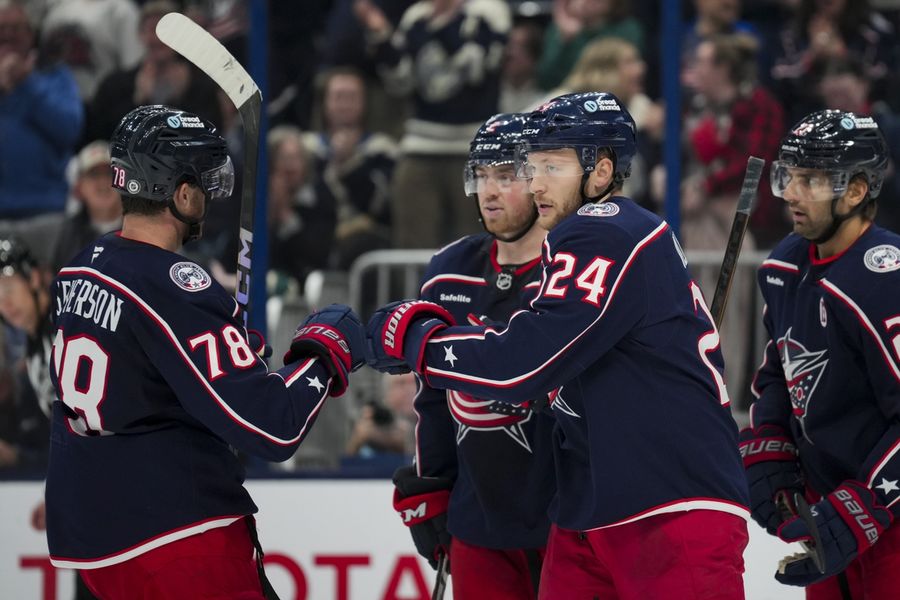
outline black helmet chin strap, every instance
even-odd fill
[[[842,224],[851,218],[862,213],[872,200],[867,192],[866,198],[844,215],[838,215],[836,212],[836,206],[841,197],[836,197],[832,199],[830,209],[832,221],[828,228],[819,236],[810,240],[814,244],[819,245],[827,242],[835,235]]]
[[[168,207],[175,218],[189,226],[187,234],[182,240],[182,244],[197,240],[202,237],[202,228],[209,206],[209,201],[205,196],[204,201],[204,207],[202,215],[197,220],[192,220],[184,216],[177,208],[174,202],[174,198],[169,200]]]
[[[589,203],[595,203],[611,195],[612,191],[622,183],[622,177],[617,173],[612,180],[604,190],[599,194],[595,196],[589,196],[584,192],[590,173],[583,173],[580,186],[580,194],[582,201],[582,205]]]

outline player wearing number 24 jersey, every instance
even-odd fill
[[[327,397],[342,394],[350,368],[362,358],[362,327],[349,311],[314,313],[296,333],[282,369],[270,370],[246,337],[236,301],[200,267],[176,253],[183,243],[198,236],[208,202],[231,193],[231,168],[224,142],[211,124],[191,114],[158,105],[137,108],[124,118],[112,139],[113,185],[123,190],[124,228],[91,244],[59,273],[53,285],[51,315],[56,328],[51,361],[51,378],[58,394],[52,413],[51,456],[46,492],[49,552],[54,566],[80,569],[88,586],[102,598],[211,597],[263,598],[246,517],[258,511],[243,485],[243,469],[233,449],[273,461],[289,459],[308,432]]]
[[[541,579],[539,598],[743,598],[742,551],[746,544],[747,488],[722,373],[718,334],[699,289],[691,279],[683,253],[667,224],[618,194],[634,151],[634,121],[614,96],[600,92],[557,97],[527,117],[518,159],[520,176],[528,177],[539,213],[538,224],[549,230],[542,251],[542,283],[529,309],[515,312],[505,326],[454,327],[440,311],[420,304],[396,309],[383,321],[378,312],[369,325],[373,354],[369,363],[384,368],[394,356],[422,374],[430,386],[512,403],[550,393],[557,425],[552,434],[557,491],[549,511],[552,524]]]

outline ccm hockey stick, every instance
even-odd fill
[[[748,162],[735,214],[717,281],[710,310],[717,328],[719,328],[723,319],[728,296],[742,246],[742,242],[748,225],[750,213],[755,199],[765,161],[750,155]]]
[[[229,98],[236,108],[242,121],[244,134],[244,159],[239,232],[240,247],[237,259],[237,281],[235,295],[242,323],[247,326],[250,297],[250,287],[253,241],[253,229],[259,138],[260,116],[262,97],[257,85],[246,71],[219,41],[185,15],[175,12],[164,15],[157,25],[156,34],[160,40],[196,66],[216,82]]]

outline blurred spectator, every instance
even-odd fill
[[[312,174],[301,131],[295,127],[283,125],[270,130],[267,141],[269,158],[268,217],[270,270],[294,280],[301,287],[310,271],[327,267],[330,252],[334,241],[336,215],[334,198],[323,182],[315,180]],[[289,282],[283,282],[270,291],[277,293]],[[231,256],[238,256],[236,250]]]
[[[4,337],[4,356],[7,360],[0,374],[0,469],[16,469],[42,472],[46,465],[49,447],[49,415],[52,393],[47,358],[50,354],[49,283],[47,273],[37,265],[24,245],[17,240],[0,239],[0,317],[6,330]],[[26,360],[13,357],[9,343],[15,332],[24,333],[26,340]]]
[[[140,63],[132,68],[117,70],[102,80],[98,92],[89,106],[85,140],[109,139],[122,116],[137,106],[148,104],[166,104],[194,113],[220,126],[223,122],[219,87],[211,79],[158,39],[155,32],[156,25],[162,16],[178,9],[176,4],[167,0],[153,0],[146,3],[141,10],[138,32],[146,51]]]
[[[67,64],[73,71],[82,98],[86,104],[93,98],[100,82],[112,72],[131,68],[137,64],[144,52],[138,33],[138,8],[133,0],[66,0],[52,5],[42,24],[42,45],[47,52]],[[111,130],[104,133],[102,137],[111,136]]]
[[[740,20],[742,9],[742,0],[694,0],[695,19],[688,26],[682,41],[682,49],[683,55],[689,62],[694,55],[699,44],[712,36],[722,34],[745,33],[756,37],[757,33],[754,25],[746,21]]]
[[[644,35],[639,21],[629,15],[629,5],[627,0],[554,0],[553,19],[546,31],[542,55],[538,68],[538,83],[545,91],[559,86],[572,69],[586,45],[593,40],[605,37],[618,37],[629,41],[639,49],[643,49]]]
[[[61,212],[65,206],[67,189],[64,171],[82,127],[83,111],[74,78],[64,65],[49,65],[44,68],[36,68],[37,54],[33,47],[34,34],[21,4],[13,0],[0,0],[0,218],[21,218],[49,212]]]
[[[690,176],[682,190],[683,236],[686,247],[722,249],[727,238],[736,202],[742,183],[748,156],[757,156],[769,162],[775,157],[783,128],[784,117],[782,108],[770,93],[757,83],[756,40],[745,34],[714,36],[697,47],[693,69],[696,76],[693,83],[696,96],[685,121],[685,132],[690,149],[688,172]],[[768,248],[785,234],[787,229],[782,203],[774,198],[768,185],[760,185],[756,207],[751,218],[750,229],[760,246]],[[769,181],[766,168],[762,181]]]
[[[893,25],[879,13],[871,11],[867,0],[799,0],[795,19],[782,29],[772,72],[775,90],[787,107],[790,122],[795,122],[817,106],[813,66],[823,59],[851,56],[860,61],[872,86],[872,98],[888,100],[895,110],[900,106],[900,92],[898,88],[898,43]]]
[[[362,407],[359,418],[354,425],[345,453],[350,456],[357,455],[369,457],[379,454],[413,454],[415,446],[415,439],[414,435],[416,418],[413,403],[416,392],[416,380],[412,373],[397,375],[384,374],[383,379],[384,404],[373,401],[367,403]]]
[[[855,60],[848,58],[834,58],[825,61],[815,69],[819,79],[817,90],[820,102],[819,108],[835,109],[873,117],[886,140],[891,159],[891,164],[884,182],[882,192],[886,198],[900,198],[900,177],[897,170],[900,163],[900,117],[883,101],[871,102],[869,97],[870,87],[865,68]],[[877,224],[900,233],[900,204],[893,201],[879,203],[876,218]]]
[[[537,65],[542,53],[542,31],[534,22],[524,21],[516,24],[511,28],[505,50],[502,70],[499,112],[504,113],[521,112],[538,104],[545,94],[537,85]]]
[[[83,148],[73,160],[73,195],[79,204],[76,212],[64,221],[54,247],[51,267],[54,273],[70,261],[82,249],[104,234],[120,228],[122,220],[122,207],[119,194],[112,186],[109,146],[106,140],[96,140]]]
[[[362,75],[353,68],[336,68],[324,74],[322,88],[323,132],[305,134],[305,142],[313,160],[316,178],[326,184],[336,201],[337,221],[332,266],[346,271],[357,257],[367,251],[389,247],[391,238],[390,225],[391,207],[389,189],[397,151],[396,145],[387,135],[369,132],[365,123],[366,105],[366,87]]]
[[[652,101],[644,92],[644,77],[646,66],[635,46],[626,40],[614,36],[593,41],[587,45],[575,66],[560,88],[553,91],[547,99],[566,93],[578,93],[602,90],[614,94],[623,102],[634,119],[639,132],[638,138],[638,152],[632,161],[631,175],[624,183],[624,194],[652,210],[656,208],[649,198],[648,173],[660,156],[659,144],[662,138],[664,114],[662,106]]]
[[[369,0],[357,0],[354,6],[358,18],[366,30],[369,44],[390,94],[412,94],[413,111],[401,143],[402,155],[394,172],[392,184],[392,217],[394,245],[401,248],[438,246],[474,230],[470,204],[463,201],[461,178],[471,138],[483,121],[497,112],[500,86],[499,78],[503,49],[511,23],[510,7],[501,0],[432,0],[415,4],[406,11],[396,31],[381,11]]]
[[[784,125],[782,109],[773,96],[757,83],[757,40],[745,34],[714,35],[698,45],[695,58],[694,103],[685,120],[684,132],[689,149],[687,165],[688,178],[682,185],[682,215],[681,240],[686,250],[714,250],[719,253],[726,245],[749,155],[766,159],[767,165],[758,189],[756,205],[751,217],[750,230],[744,239],[743,250],[751,250],[757,245],[769,248],[787,229],[783,202],[775,199],[768,184],[768,165],[776,155]],[[753,365],[746,340],[750,339],[753,324],[744,317],[754,312],[754,279],[748,275],[734,279],[728,313],[720,329],[726,368],[726,380],[739,403],[741,393],[748,389],[749,376]],[[694,276],[707,298],[712,298],[716,282],[715,270],[699,270]]]

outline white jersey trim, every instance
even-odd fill
[[[601,320],[612,303],[616,292],[619,286],[633,261],[644,248],[660,236],[668,227],[667,222],[663,222],[638,243],[625,261],[614,283],[610,288],[610,292],[599,315],[581,332],[540,365],[528,372],[505,380],[498,380],[474,376],[452,371],[448,371],[426,366],[426,373],[461,380],[490,385],[497,387],[511,387],[532,377],[557,359],[597,324]],[[487,333],[496,333],[492,330],[488,329],[482,333],[477,334],[454,336],[443,336],[439,333],[428,340],[427,344],[436,344],[454,339],[484,339]],[[525,311],[518,311],[510,320],[510,325],[514,318]],[[509,330],[508,326],[504,332]]]
[[[895,378],[900,382],[900,370],[886,346],[882,338],[865,313],[858,304],[855,303],[852,298],[832,283],[827,278],[823,278],[819,283],[823,287],[849,307],[852,311],[856,313],[857,317],[877,343],[884,359]]]
[[[292,445],[302,438],[302,432],[290,439],[282,439],[261,429],[243,418],[222,399],[207,379],[194,363],[166,321],[148,304],[129,288],[120,282],[100,272],[88,267],[71,267],[60,270],[60,275],[83,273],[103,281],[107,284],[118,289],[126,295],[151,317],[163,331],[180,354],[182,358],[209,394],[232,419],[250,431],[259,435],[278,445]],[[303,430],[307,429],[305,424]],[[255,360],[262,360],[257,357]]]
[[[763,261],[761,268],[769,267],[786,271],[794,273],[799,273],[799,268],[797,265],[789,263],[775,259],[770,258]]]
[[[750,521],[750,511],[744,506],[723,500],[711,499],[685,499],[651,508],[634,516],[606,525],[583,531],[594,531],[624,525],[662,514],[695,510],[708,510],[728,513]]]
[[[241,515],[215,519],[202,522],[158,536],[138,545],[115,554],[96,559],[79,559],[59,558],[50,556],[50,561],[53,566],[58,568],[79,569],[96,569],[110,566],[121,563],[163,546],[210,530],[228,526],[245,516]]]
[[[488,283],[484,278],[450,273],[444,273],[433,277],[423,284],[420,290],[420,294],[424,294],[425,291],[432,286],[441,281],[454,281],[463,283],[467,283],[475,285],[485,285]]]

